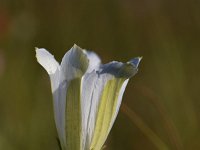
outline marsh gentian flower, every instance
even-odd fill
[[[60,65],[48,51],[42,48],[36,48],[36,56],[38,61],[48,73],[50,77],[53,98],[55,121],[59,139],[61,144],[62,150],[100,150],[102,147],[112,127],[118,113],[124,91],[130,77],[134,76],[137,72],[139,63],[141,59],[140,57],[135,58],[126,63],[114,61],[107,64],[101,64],[101,60],[94,52],[90,52],[82,49],[75,44],[64,56]]]

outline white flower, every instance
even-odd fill
[[[64,56],[60,65],[48,51],[42,48],[36,48],[36,56],[39,63],[43,66],[50,76],[53,98],[55,121],[59,139],[61,144],[62,150],[100,150],[102,147],[112,127],[118,113],[124,91],[130,77],[131,77],[137,73],[138,67],[141,57],[135,58],[126,63],[117,62],[115,61],[102,65],[99,57],[93,52],[89,52],[80,48],[75,44]]]

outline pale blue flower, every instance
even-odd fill
[[[59,139],[61,144],[62,150],[100,150],[102,147],[112,127],[118,113],[122,99],[123,94],[130,77],[134,76],[137,73],[138,67],[141,57],[135,58],[126,63],[123,63],[115,61],[102,65],[99,57],[94,52],[90,52],[82,49],[75,44],[64,56],[60,65],[49,52],[42,48],[36,48],[36,56],[38,61],[45,69],[48,73],[50,77],[53,96],[54,112],[55,121]]]

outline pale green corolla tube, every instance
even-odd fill
[[[48,73],[50,77],[51,85],[53,96],[54,112],[54,116],[59,139],[60,141],[62,150],[100,150],[105,142],[119,111],[124,91],[130,77],[134,76],[138,72],[138,67],[141,57],[135,58],[126,63],[123,63],[114,61],[107,64],[101,64],[101,60],[94,52],[90,52],[82,49],[75,44],[63,57],[61,64],[59,64],[49,52],[42,48],[36,48],[36,56],[38,61]]]

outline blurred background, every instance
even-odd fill
[[[123,103],[120,112],[107,141],[104,148],[106,150],[198,150],[200,149],[200,93],[199,89],[200,79],[199,59],[200,55],[200,1],[196,0],[95,0],[4,0],[0,0],[0,150],[58,150],[57,137],[53,116],[52,97],[50,89],[49,77],[45,71],[37,62],[35,56],[35,47],[43,47],[49,50],[60,61],[65,52],[71,48],[74,43],[85,49],[92,50],[99,54],[104,64],[112,60],[127,61],[136,56],[144,56],[140,65],[138,74],[130,80],[123,98]]]

